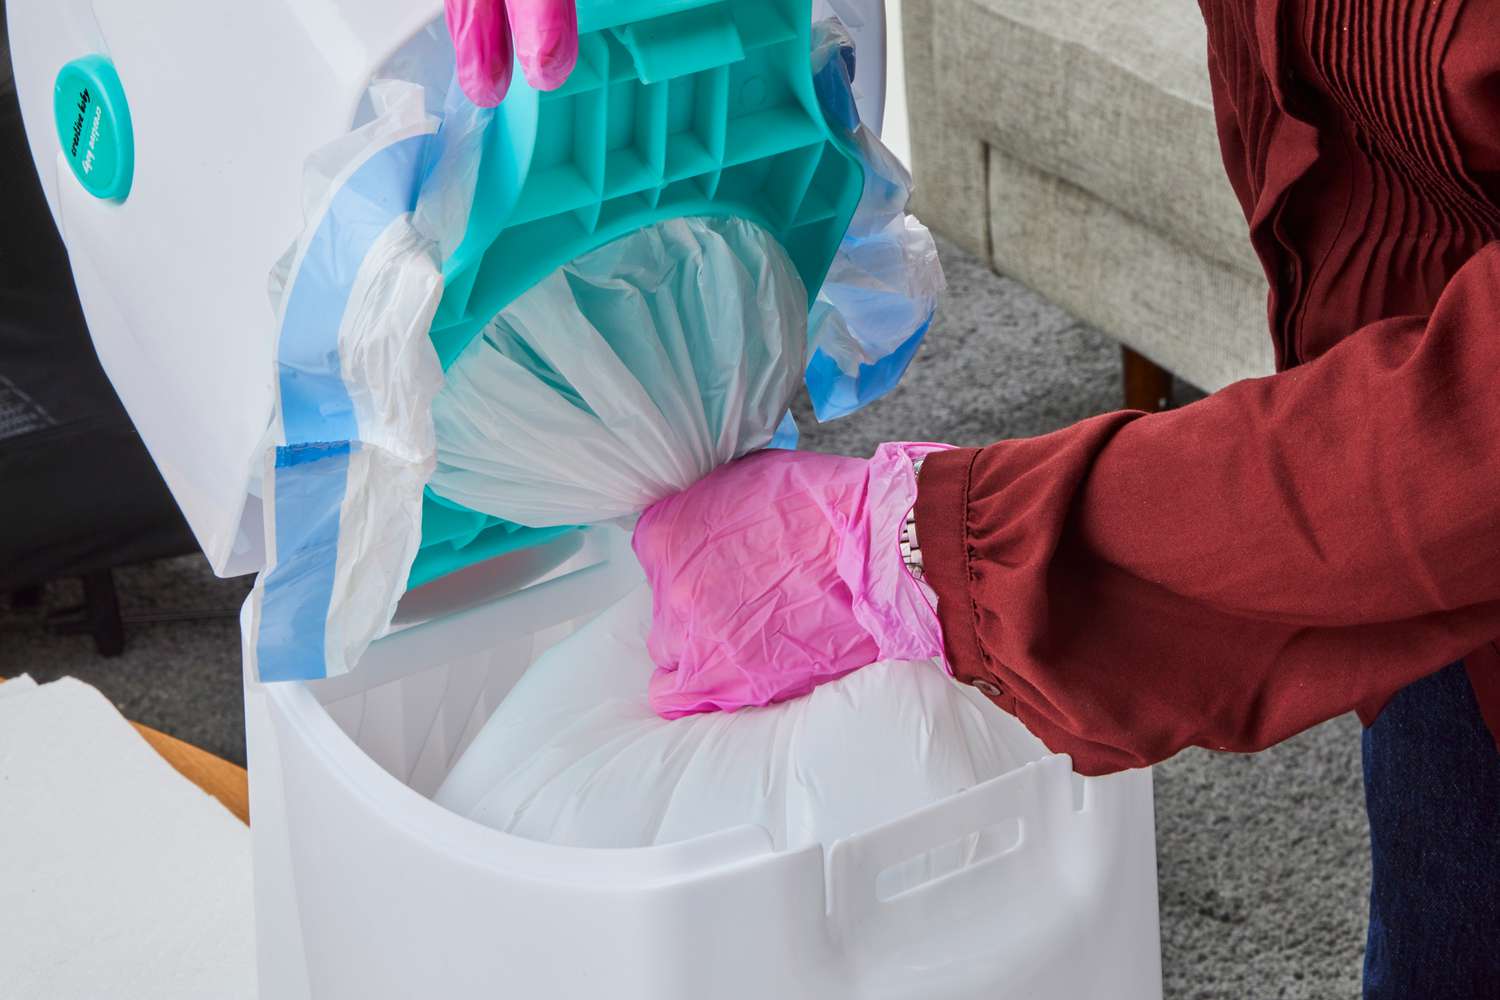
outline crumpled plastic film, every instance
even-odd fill
[[[691,485],[716,467],[770,443],[784,422],[803,370],[807,340],[805,288],[780,243],[759,227],[742,219],[692,218],[666,221],[627,235],[564,266],[509,305],[452,365],[434,407],[439,459],[430,486],[443,499],[532,528],[594,523],[637,514],[654,502]]]
[[[852,91],[856,54],[849,34],[835,18],[814,25],[812,55],[816,89],[826,116],[854,142],[865,169],[865,189],[849,229],[813,307],[810,323],[813,352],[805,375],[817,418],[822,422],[852,413],[889,392],[902,378],[928,330],[945,283],[934,240],[927,228],[906,211],[912,189],[911,175],[859,118]]]
[[[280,326],[276,348],[276,408],[268,434],[261,479],[270,560],[253,591],[254,634],[248,650],[261,680],[313,679],[347,672],[393,617],[420,544],[423,489],[436,457],[430,403],[442,384],[441,370],[428,333],[443,290],[440,257],[461,239],[473,193],[486,114],[455,98],[443,120],[428,115],[421,86],[386,80],[371,87],[372,121],[316,151],[308,159],[304,189],[305,230],[272,272],[271,288]]]
[[[532,840],[577,847],[632,848],[683,841],[745,824],[764,827],[777,851],[833,842],[904,816],[1042,756],[1046,749],[974,689],[955,683],[930,663],[881,662],[819,688],[806,697],[769,708],[663,720],[646,704],[646,681],[655,668],[645,648],[652,596],[643,586],[541,656],[516,685],[461,756],[434,797],[438,804],[484,825]],[[958,841],[904,873],[914,885],[965,864],[970,846]]]
[[[648,649],[658,668],[651,681],[650,705],[665,718],[759,706],[796,698],[878,660],[919,660],[940,656],[944,650],[934,602],[905,567],[900,550],[900,529],[917,496],[913,462],[945,447],[940,445],[887,443],[869,461],[812,453],[765,451],[719,469],[689,489],[652,506],[639,519],[631,542],[655,597]]]

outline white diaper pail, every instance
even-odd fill
[[[912,1000],[1152,1000],[1161,992],[1151,780],[1146,771],[1087,781],[1073,775],[1066,757],[1047,756],[927,809],[829,846],[776,853],[763,829],[746,827],[663,847],[627,850],[561,848],[498,833],[440,809],[425,798],[534,656],[569,629],[567,619],[602,608],[635,582],[607,561],[391,636],[375,644],[362,668],[342,678],[299,685],[247,685],[262,996],[362,998],[527,996],[634,1000],[888,998]],[[881,875],[976,833],[992,835],[992,854],[947,877],[883,899]],[[595,536],[599,551],[569,556],[582,566],[625,539]],[[519,637],[496,645],[497,633]]]
[[[407,594],[392,625],[348,674],[315,682],[245,683],[260,995],[268,1000],[471,1000],[501,996],[622,1000],[813,998],[945,1000],[1156,1000],[1161,985],[1151,773],[1083,780],[1012,723],[1030,758],[1014,770],[895,821],[828,844],[778,851],[763,828],[745,826],[661,847],[600,850],[556,846],[500,833],[440,808],[430,798],[491,713],[541,653],[640,583],[639,572],[621,530],[597,526],[453,571]],[[99,357],[217,573],[252,573],[265,563],[261,507],[249,475],[265,437],[276,325],[266,290],[266,273],[300,232],[305,158],[358,121],[367,85],[390,65],[444,72],[439,0],[5,0],[18,91],[39,173],[65,240]],[[879,0],[828,0],[860,43],[859,95],[867,121],[880,121],[885,20]],[[966,866],[921,884],[890,877],[959,842],[979,843]],[[89,81],[90,101],[55,108],[54,85],[66,67]],[[81,145],[100,147],[86,174],[74,173],[73,124]],[[671,0],[684,11],[730,0]]]

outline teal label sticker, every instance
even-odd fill
[[[110,59],[100,55],[91,55],[70,62],[59,71],[54,90],[54,110],[59,139],[64,155],[74,175],[88,192],[101,199],[122,200],[128,195],[133,180],[134,140],[129,111],[122,85]]]

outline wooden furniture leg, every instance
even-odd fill
[[[51,610],[46,616],[46,626],[53,634],[62,635],[86,634],[92,637],[98,655],[108,658],[121,655],[125,647],[125,627],[112,570],[105,569],[84,574],[81,578],[84,599],[82,605]]]
[[[1168,409],[1172,406],[1172,374],[1148,359],[1127,347],[1122,347],[1122,357],[1124,404],[1127,409],[1135,409],[1153,413]]]
[[[82,578],[85,600],[84,612],[88,631],[93,637],[97,652],[104,657],[114,657],[123,654],[125,643],[124,625],[113,575],[109,569],[88,573]]]

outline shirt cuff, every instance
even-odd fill
[[[926,457],[919,474],[916,504],[917,535],[923,554],[924,580],[937,595],[937,611],[942,633],[946,659],[955,679],[963,683],[990,679],[991,674],[977,638],[974,604],[969,591],[970,576],[967,522],[967,501],[970,472],[979,449],[964,448],[935,453]]]

